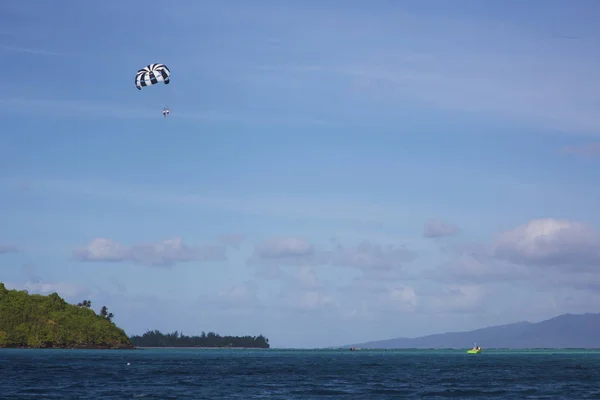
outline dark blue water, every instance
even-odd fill
[[[469,355],[462,351],[417,351],[265,350],[144,349],[131,351],[41,350],[0,350],[0,399],[211,399],[368,399],[453,398],[542,399],[571,399],[600,398],[600,352],[537,351],[527,352],[490,351],[477,355]]]

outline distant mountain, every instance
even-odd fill
[[[600,313],[588,313],[579,315],[565,314],[546,320],[537,323],[523,322],[483,328],[471,331],[442,333],[415,338],[400,338],[368,342],[350,345],[344,347],[371,348],[375,349],[388,348],[464,348],[471,347],[475,342],[483,348],[596,348],[600,348]]]

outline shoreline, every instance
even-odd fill
[[[268,348],[252,347],[212,347],[190,346],[136,346],[135,349],[208,349],[231,350],[236,349],[249,350],[268,350]]]
[[[137,350],[137,347],[92,347],[94,346],[86,347],[54,347],[50,346],[46,347],[22,346],[1,346],[0,350],[8,349],[37,350]]]

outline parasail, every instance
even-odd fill
[[[138,71],[135,78],[135,84],[138,90],[142,90],[142,87],[150,86],[156,84],[163,81],[165,85],[170,83],[170,76],[171,74],[169,69],[166,65],[159,63],[154,63],[146,66],[146,67],[139,70]]]

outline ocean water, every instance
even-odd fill
[[[510,399],[600,399],[600,351],[487,351],[478,355],[470,355],[463,351],[403,350],[386,351],[300,350],[145,349],[126,351],[48,350],[2,349],[0,353],[0,399],[237,399],[432,399],[487,398]]]

